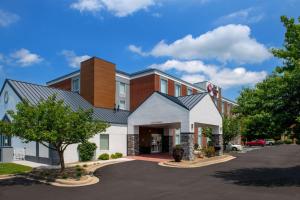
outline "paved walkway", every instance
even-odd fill
[[[159,162],[163,162],[167,161],[172,160],[172,156],[167,153],[161,153],[159,154],[144,154],[136,156],[129,156],[126,158],[135,159],[133,160],[147,161],[159,163]]]
[[[52,166],[40,163],[32,162],[24,160],[16,160],[12,162],[14,163],[27,166],[34,168],[38,168],[43,167],[48,168]]]

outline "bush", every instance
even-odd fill
[[[80,160],[81,161],[89,161],[93,159],[95,152],[95,151],[97,148],[96,144],[95,143],[85,142],[81,144],[78,147],[79,154]]]
[[[194,146],[194,150],[197,150],[199,148],[199,144],[197,143],[195,143]]]
[[[300,145],[300,140],[298,138],[296,141],[296,144]]]
[[[283,143],[288,144],[292,144],[293,141],[291,139],[287,139],[283,141],[285,142]]]
[[[101,160],[109,160],[109,154],[105,153],[104,153],[100,155],[99,155],[98,159]]]
[[[209,147],[204,147],[202,150],[205,156],[207,157],[211,157],[215,156],[215,148],[211,146],[207,146]]]
[[[113,159],[122,158],[123,156],[123,154],[118,152],[116,153],[111,155],[112,160]]]
[[[175,145],[177,146],[173,147],[173,157],[176,163],[177,162],[181,162],[181,161],[183,157],[184,149],[180,146],[182,145]]]

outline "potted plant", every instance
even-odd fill
[[[177,162],[181,162],[182,158],[183,158],[184,150],[181,146],[182,145],[176,145],[173,149],[173,157],[176,163]]]

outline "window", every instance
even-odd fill
[[[160,81],[160,91],[163,93],[167,94],[168,93],[167,88],[167,81],[168,80],[162,79]]]
[[[74,92],[78,92],[79,94],[80,90],[80,80],[77,76],[77,78],[74,78],[72,81],[72,91]]]
[[[181,95],[181,86],[177,84],[175,86],[175,96],[177,97]]]
[[[179,145],[180,143],[180,129],[175,129],[175,145]]]
[[[192,90],[193,89],[188,88],[187,93],[187,95],[191,95],[193,93]]]
[[[100,150],[109,150],[109,134],[100,134]]]
[[[200,148],[202,144],[202,127],[198,127],[198,137],[197,142],[199,146]]]
[[[3,146],[3,147],[10,146],[11,146],[11,137],[9,136],[1,135],[0,133],[0,147]]]
[[[119,82],[119,96],[124,97],[126,96],[126,87],[125,83]]]
[[[126,110],[126,104],[125,100],[120,100],[119,103],[119,108],[123,110]]]

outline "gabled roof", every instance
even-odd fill
[[[159,94],[170,100],[179,105],[183,107],[188,110],[190,110],[199,102],[203,99],[203,97],[207,95],[208,93],[205,92],[201,93],[194,94],[185,96],[181,96],[177,97],[171,96],[160,92],[156,92]]]
[[[70,106],[71,109],[75,111],[81,108],[85,110],[93,109],[94,113],[94,119],[117,124],[127,124],[127,119],[130,113],[131,112],[122,110],[117,111],[110,109],[101,108],[97,108],[92,105],[81,96],[77,93],[69,91],[58,89],[40,85],[7,79],[4,84],[8,83],[19,97],[22,100],[28,100],[31,104],[36,105],[41,99],[46,99],[55,94],[58,100],[63,100],[65,105]]]

